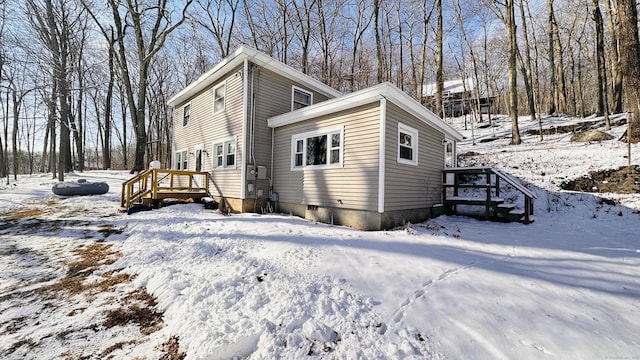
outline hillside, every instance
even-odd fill
[[[494,125],[465,131],[462,117],[451,121],[468,139],[459,144],[460,166],[485,165],[498,167],[520,178],[537,196],[533,224],[486,222],[463,216],[444,216],[390,231],[368,232],[311,222],[283,214],[225,216],[196,204],[182,204],[130,215],[118,213],[120,182],[128,177],[126,172],[96,171],[67,177],[109,181],[110,191],[103,196],[60,198],[52,195],[50,174],[25,177],[0,189],[0,357],[10,359],[110,358],[121,359],[334,358],[357,359],[569,359],[634,358],[640,356],[640,239],[640,194],[563,191],[561,184],[595,172],[626,166],[627,145],[617,141],[626,128],[620,125],[609,131],[614,139],[597,142],[571,142],[570,132],[549,131],[542,142],[532,131],[539,126],[522,118],[523,145],[509,146],[510,122],[499,116]],[[578,119],[546,117],[545,129],[584,122]],[[638,165],[640,146],[632,146],[633,165]]]

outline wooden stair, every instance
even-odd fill
[[[165,199],[170,199],[186,200],[190,199],[199,201],[205,198],[211,198],[209,191],[209,177],[207,172],[201,172],[166,169],[149,169],[134,176],[122,184],[121,204],[120,204],[121,210],[129,213],[142,210],[147,210],[153,207],[159,207]]]
[[[533,200],[537,198],[530,190],[525,187],[514,177],[497,169],[486,167],[466,167],[462,168],[450,168],[443,170],[443,204],[447,214],[458,214],[458,205],[484,206],[484,219],[508,222],[515,221],[527,224],[533,222]],[[524,202],[520,207],[513,203],[507,202],[500,195],[502,185],[515,189]],[[465,192],[464,196],[459,194]]]

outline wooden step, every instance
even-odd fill
[[[486,205],[486,198],[468,197],[454,196],[450,196],[452,197],[447,197],[444,201],[445,204],[452,205]],[[492,197],[490,201],[493,207],[503,203],[504,199],[497,197]]]
[[[514,209],[505,214],[504,216],[511,221],[514,221],[521,222],[525,214],[525,211],[520,209],[516,210]]]
[[[498,214],[502,214],[503,215],[511,212],[515,210],[516,206],[517,205],[511,204],[507,204],[503,203],[496,206],[495,205],[495,210]]]

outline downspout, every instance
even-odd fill
[[[274,158],[275,136],[275,128],[271,127],[271,150],[270,167],[269,188],[269,201],[273,201],[274,197],[273,193],[274,175]],[[274,211],[278,211],[277,210],[274,206]],[[277,206],[277,199],[276,201],[275,200]]]
[[[379,164],[378,187],[378,213],[384,213],[385,203],[385,170],[386,166],[385,162],[386,148],[385,143],[386,145],[385,137],[386,139],[386,124],[387,102],[386,98],[382,97],[380,100],[380,120],[379,143]]]
[[[250,114],[251,122],[251,145],[250,143],[251,149],[250,154],[253,167],[253,180],[254,212],[256,212],[257,202],[257,193],[258,189],[257,184],[257,166],[255,158],[255,151],[254,153],[255,145],[255,104],[254,83],[255,65],[252,64],[251,69],[251,110]]]
[[[248,101],[248,77],[247,75],[249,66],[248,65],[248,60],[245,58],[243,66],[243,89],[244,93],[243,98],[243,116],[242,114],[243,122],[242,149],[241,174],[241,180],[240,184],[241,188],[241,200],[244,200],[246,197],[246,164],[247,137],[248,115],[247,111]]]
[[[175,160],[176,152],[175,131],[175,124],[172,124],[173,132],[172,130],[171,151],[171,161],[169,165],[169,169],[175,169],[176,167],[176,158]],[[175,109],[174,107],[171,107],[172,121],[172,123],[175,122],[175,117],[173,116]]]

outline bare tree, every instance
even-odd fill
[[[496,1],[490,6],[490,10],[505,24],[507,41],[508,71],[509,97],[508,106],[512,124],[512,132],[511,145],[519,145],[522,141],[520,135],[518,123],[517,67],[517,55],[519,51],[517,43],[517,31],[515,19],[515,0],[507,0],[502,4]],[[504,14],[501,9],[500,5],[504,6]]]
[[[214,38],[218,48],[220,57],[223,58],[229,55],[233,41],[232,36],[235,30],[236,20],[240,0],[197,0],[195,10],[192,19],[210,34]]]
[[[443,23],[442,4],[442,0],[436,0],[437,29],[436,32],[436,89],[435,93],[436,101],[436,115],[444,119],[445,117],[443,102],[444,84],[443,54]]]
[[[384,78],[383,68],[384,60],[382,49],[382,42],[380,34],[380,13],[381,9],[380,4],[380,0],[373,0],[373,11],[374,29],[376,49],[377,71],[377,82],[379,83],[383,82]]]
[[[26,0],[26,10],[31,24],[38,36],[49,52],[48,56],[50,61],[52,80],[56,91],[52,93],[52,101],[58,103],[60,134],[58,164],[57,168],[59,181],[63,181],[65,172],[71,171],[73,167],[71,152],[70,131],[70,125],[73,121],[72,116],[71,72],[73,66],[71,53],[75,48],[72,38],[82,16],[82,11],[73,4],[67,0],[58,0],[54,5],[53,0]]]
[[[612,77],[612,103],[613,101],[612,112],[617,113],[622,112],[623,88],[623,76],[621,71],[619,41],[618,17],[616,0],[606,0],[604,1],[607,12],[607,25],[609,36],[609,54]]]
[[[505,13],[506,25],[507,29],[508,49],[509,79],[509,91],[510,95],[509,110],[510,116],[512,120],[512,133],[511,144],[516,145],[521,144],[521,140],[518,125],[518,108],[517,85],[517,77],[516,58],[518,50],[517,41],[516,26],[514,10],[515,5],[513,0],[506,0]]]
[[[620,37],[619,36],[620,48],[621,69],[623,76],[623,85],[624,93],[628,110],[631,114],[628,123],[627,137],[629,142],[636,142],[640,141],[640,94],[637,89],[640,89],[640,44],[638,36],[638,21],[636,0],[618,0],[618,18]]]
[[[132,173],[143,170],[145,166],[145,155],[147,147],[146,118],[146,105],[149,75],[155,56],[163,47],[169,35],[184,22],[187,10],[193,0],[187,0],[182,8],[181,14],[177,21],[173,22],[168,0],[139,1],[129,0],[122,2],[118,0],[108,0],[107,4],[110,8],[114,27],[117,35],[117,51],[123,86],[135,135],[135,155]],[[131,61],[127,53],[128,43],[127,30],[132,28],[136,52],[136,59],[134,63],[137,70],[137,80],[131,72]],[[126,15],[122,16],[121,11]]]

